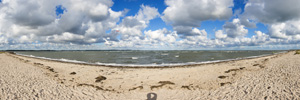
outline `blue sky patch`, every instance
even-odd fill
[[[160,13],[161,13],[165,10],[166,6],[164,3],[164,0],[112,0],[114,1],[114,5],[111,8],[112,10],[117,11],[121,11],[125,9],[128,9],[129,11],[126,16],[133,16],[137,13],[140,8],[141,5],[146,5],[157,8],[159,12]]]
[[[236,0],[232,1],[234,2],[234,7],[232,9],[234,15],[236,12],[236,11],[240,10],[240,13],[238,14],[242,14],[244,11],[245,6],[248,0]]]
[[[56,6],[56,11],[55,9],[57,18],[61,18],[61,15],[65,13],[63,12],[67,12],[67,9],[61,5],[57,5],[59,6]]]

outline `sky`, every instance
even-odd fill
[[[123,50],[219,50],[275,50],[300,49],[300,9],[300,0],[0,0],[0,50],[108,50],[112,49]]]

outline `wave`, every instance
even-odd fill
[[[166,56],[170,54],[167,53],[163,53],[160,55]]]
[[[65,62],[78,63],[89,63],[87,62],[75,60],[71,60],[62,58],[60,59],[50,58],[35,56],[31,55],[27,55],[18,53],[15,52],[15,54],[27,57],[30,57],[35,58],[48,60],[57,61]]]
[[[286,51],[282,51],[284,52],[279,52],[272,54],[266,54],[257,56],[253,56],[238,58],[233,59],[219,60],[213,60],[212,58],[212,61],[193,62],[181,63],[171,63],[151,64],[124,64],[110,63],[106,63],[98,62],[92,63],[83,61],[73,60],[62,58],[58,59],[52,58],[41,57],[32,55],[28,55],[17,53],[15,51],[15,54],[28,57],[42,59],[54,61],[65,62],[81,64],[99,65],[104,66],[108,66],[121,67],[119,66],[126,67],[164,67],[169,66],[167,67],[177,66],[194,65],[201,64],[205,64],[221,62],[230,61],[246,59],[257,58],[267,56],[283,53],[288,52]],[[139,57],[132,57],[133,60],[139,59]],[[177,57],[176,55],[175,57]],[[179,55],[178,56],[179,58]]]
[[[130,58],[134,60],[139,59],[139,57],[132,57]]]

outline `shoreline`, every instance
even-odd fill
[[[147,64],[143,65],[125,64],[127,65],[117,64],[104,64],[106,63],[101,64],[93,63],[89,63],[87,62],[74,60],[74,61],[67,59],[64,60],[66,61],[63,61],[59,59],[55,59],[43,57],[32,56],[32,55],[19,54],[15,52],[9,53],[11,54],[19,56],[27,57],[36,59],[52,61],[57,62],[73,64],[84,65],[96,66],[107,67],[125,68],[169,68],[186,67],[200,66],[202,65],[213,64],[224,63],[234,61],[245,60],[250,59],[254,59],[264,57],[272,56],[286,53],[295,51],[293,50],[287,50],[285,51],[284,51],[272,54],[267,54],[256,56],[252,56],[240,58],[232,59],[221,60],[211,61],[196,62],[190,63],[183,63],[162,65],[153,65]]]

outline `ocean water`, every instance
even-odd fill
[[[62,61],[82,63],[89,63],[103,65],[127,66],[156,66],[177,65],[181,65],[194,64],[214,62],[230,60],[248,58],[269,55],[282,52],[282,51],[245,51],[192,51],[188,50],[186,51],[18,51],[15,53],[22,55],[46,59],[49,59]]]

